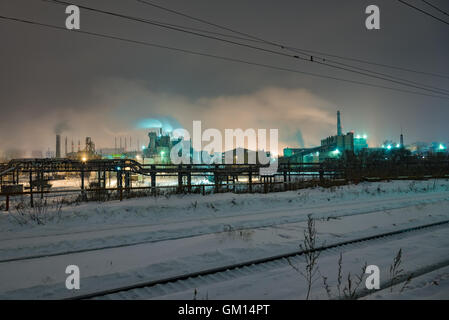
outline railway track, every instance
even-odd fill
[[[147,281],[126,286],[94,292],[86,294],[71,297],[67,298],[71,300],[77,299],[122,298],[150,298],[165,294],[168,292],[176,292],[199,284],[206,284],[252,274],[259,271],[288,265],[288,259],[298,259],[303,255],[311,251],[330,251],[334,249],[388,238],[422,230],[445,226],[449,224],[449,220],[445,220],[436,223],[428,224],[380,234],[365,237],[322,246],[312,250],[306,251],[302,250],[239,263],[214,268],[172,277],[151,281]],[[449,265],[449,261],[445,261],[438,264],[424,267],[414,272],[414,276],[418,276],[438,269]],[[393,285],[405,280],[401,278],[396,280]]]
[[[4,263],[13,262],[36,259],[59,256],[88,252],[91,252],[109,249],[128,247],[137,245],[161,242],[161,241],[178,240],[215,233],[218,232],[198,232],[190,234],[174,237],[164,237],[142,241],[137,241],[128,243],[100,246],[102,247],[88,248],[59,252],[40,254],[4,259],[0,260],[0,263]],[[398,210],[417,205],[417,203],[409,203],[409,204],[388,208],[363,210],[362,212],[353,212],[337,215],[331,215],[320,217],[314,217],[317,219],[340,218],[348,217],[352,216],[369,214],[386,210]],[[233,231],[239,231],[252,230],[270,227],[287,225],[294,223],[299,223],[307,221],[306,215],[300,219],[295,219],[286,223],[268,223],[260,225],[259,226],[234,228]],[[448,200],[449,199],[446,197],[435,199],[435,202]]]

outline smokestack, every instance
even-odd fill
[[[56,136],[56,158],[61,158],[61,137],[58,133]]]
[[[74,153],[74,142],[72,138],[71,145],[71,152]]]
[[[340,111],[337,111],[337,135],[340,136],[342,135],[341,121],[340,116]]]
[[[67,157],[68,149],[68,140],[66,135],[65,140],[65,157]]]
[[[401,132],[400,139],[400,147],[403,148],[404,146],[404,137],[402,133]]]

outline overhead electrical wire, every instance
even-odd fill
[[[324,58],[313,59],[316,58],[298,51],[293,55],[248,44],[207,35],[192,31],[153,22],[149,20],[121,14],[81,5],[76,5],[80,8],[90,11],[103,14],[152,25],[198,36],[224,42],[229,44],[236,45],[268,53],[315,63],[321,65],[353,73],[402,85],[439,94],[449,95],[449,91],[445,89],[432,87],[408,80],[361,68],[347,65],[343,63],[330,61],[335,64],[328,63]],[[68,2],[59,0],[41,0],[45,2],[68,5]],[[299,56],[297,53],[308,56],[307,58]]]
[[[407,82],[408,83],[428,88],[432,90],[436,90],[440,92],[449,93],[449,90],[437,87],[428,86],[428,85],[420,83],[406,79],[383,73],[371,70],[372,69],[367,69],[347,64],[333,60],[327,59],[320,57],[314,56],[314,59],[319,59],[349,68],[353,68],[357,70],[368,72],[370,73],[388,77],[394,80],[403,81]]]
[[[442,13],[447,16],[449,16],[449,13],[448,13],[440,8],[433,4],[428,1],[424,0],[420,0],[423,2],[435,9],[441,13]]]
[[[273,45],[283,49],[300,50],[306,52],[318,54],[346,60],[388,68],[409,72],[449,79],[449,75],[445,75],[423,71],[397,66],[379,63],[356,58],[346,57],[338,55],[327,53],[320,51],[304,49],[277,43],[263,39],[259,37],[224,26],[199,18],[187,14],[173,9],[171,9],[147,0],[134,0],[140,3],[150,6],[181,16],[215,27],[224,30],[232,32],[241,36],[245,36],[247,40],[252,41]]]
[[[322,55],[323,56],[327,56],[337,58],[343,60],[353,61],[359,63],[382,67],[385,68],[393,69],[406,72],[419,74],[436,77],[441,78],[449,79],[449,75],[440,74],[423,71],[406,68],[404,67],[391,65],[377,62],[369,61],[357,58],[349,57],[333,54],[327,53],[320,51],[305,49],[297,49],[303,51]],[[296,49],[297,48],[289,47],[292,49]]]
[[[434,19],[439,21],[447,25],[449,25],[449,22],[439,18],[432,14],[411,4],[403,0],[397,0],[401,3],[407,6],[412,8],[417,11],[433,18]]]
[[[74,33],[115,40],[135,44],[180,52],[227,61],[277,70],[307,75],[310,76],[335,80],[345,82],[366,86],[413,94],[449,100],[448,96],[442,96],[407,90],[399,88],[385,86],[354,80],[307,72],[295,69],[288,68],[270,65],[251,61],[222,56],[201,52],[163,45],[143,41],[135,40],[117,36],[81,30],[69,30],[64,27],[54,25],[31,20],[20,18],[0,15],[0,19],[49,28]]]

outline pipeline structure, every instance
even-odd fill
[[[120,200],[136,191],[148,191],[155,196],[160,189],[168,188],[180,193],[216,193],[229,191],[242,192],[244,186],[244,192],[267,192],[293,190],[313,186],[330,186],[344,184],[351,182],[370,181],[393,179],[414,179],[449,178],[449,161],[445,159],[416,159],[397,161],[388,160],[365,163],[358,161],[345,161],[337,160],[318,163],[298,163],[282,162],[277,164],[277,169],[270,174],[261,174],[261,169],[269,165],[251,164],[143,164],[131,159],[96,159],[85,161],[69,159],[17,159],[4,163],[0,163],[0,199],[6,202],[5,210],[9,210],[9,198],[16,196],[27,196],[32,207],[34,203],[34,197],[37,193],[42,199],[44,194],[72,192],[78,192],[82,199],[88,200],[88,194],[99,196],[115,192]],[[80,189],[52,190],[49,181],[66,178],[71,177],[79,181]],[[132,186],[138,176],[147,177],[150,181],[149,186]],[[175,184],[168,186],[159,186],[157,181],[171,176]],[[203,177],[203,182],[199,184],[192,183],[192,177]],[[107,180],[115,179],[116,183],[115,188],[107,187]]]

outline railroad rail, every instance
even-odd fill
[[[289,258],[297,257],[312,252],[321,252],[345,246],[371,241],[426,229],[432,228],[449,224],[449,220],[445,220],[439,222],[398,230],[346,241],[336,243],[329,245],[324,245],[311,250],[301,250],[259,259],[250,260],[245,262],[223,266],[177,276],[151,281],[146,281],[126,286],[119,287],[71,297],[66,299],[71,300],[92,299],[106,297],[106,296],[130,291],[138,289],[150,289],[159,286],[182,282],[192,279],[205,278],[209,276],[215,276],[220,275],[225,278],[229,277],[229,273],[226,277],[225,273],[237,271],[256,266],[270,263],[283,262],[287,263]],[[439,269],[442,266],[438,265]]]
[[[0,264],[5,263],[36,259],[60,256],[78,253],[91,252],[108,249],[128,247],[144,244],[155,243],[164,241],[177,240],[206,235],[217,232],[212,231],[210,232],[201,232],[184,235],[157,238],[153,239],[119,244],[107,245],[91,248],[84,248],[65,251],[58,251],[50,253],[46,253],[0,259]],[[413,202],[413,203],[379,209],[367,209],[356,213],[352,212],[348,213],[330,215],[315,217],[315,219],[343,218],[353,216],[370,214],[387,210],[393,211],[416,206],[420,202]],[[255,230],[270,227],[288,225],[294,223],[306,222],[308,218],[302,217],[293,221],[278,223],[268,223],[257,226],[232,228],[233,231]],[[449,197],[438,198],[437,202],[443,200],[449,200]],[[4,239],[8,241],[12,239]]]

